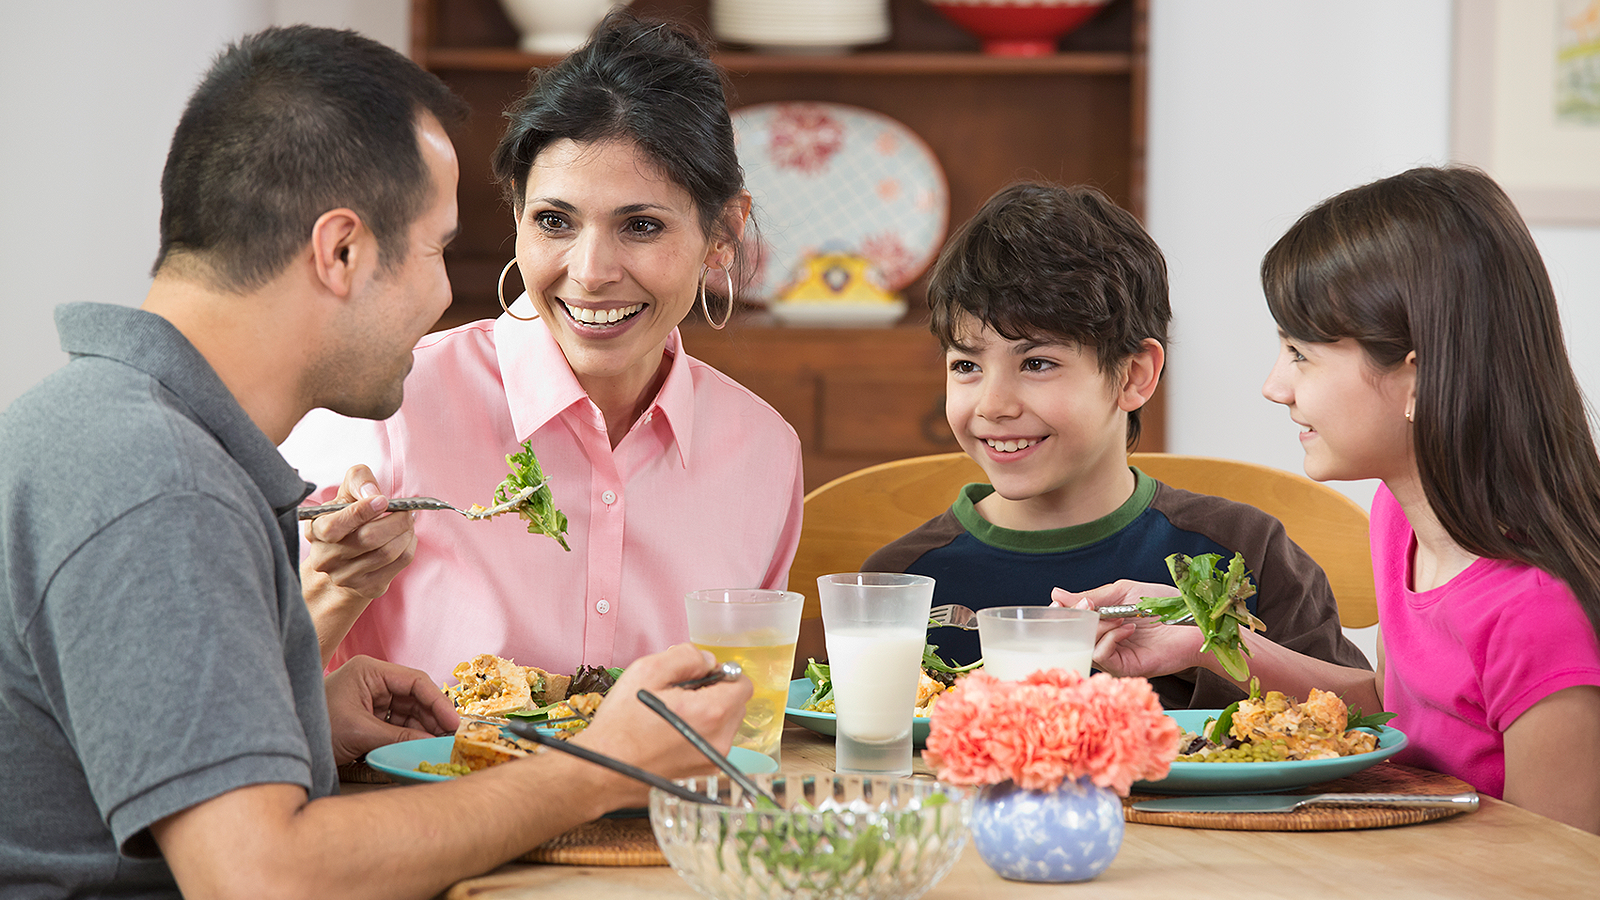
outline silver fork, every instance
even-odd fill
[[[965,630],[977,630],[976,613],[967,607],[953,604],[937,606],[930,610],[930,627],[941,627],[945,626],[961,628]],[[1134,605],[1100,607],[1097,611],[1103,617],[1121,618],[1132,617],[1154,617],[1154,615]],[[1194,620],[1192,615],[1187,615],[1168,624],[1192,624]]]
[[[538,484],[522,490],[505,502],[481,511],[473,511],[458,508],[444,501],[429,497],[411,497],[391,498],[388,502],[388,509],[392,511],[443,510],[454,511],[469,519],[480,520],[504,513],[524,504],[539,489],[547,483],[547,479]],[[297,508],[297,519],[308,520],[343,509],[352,503],[338,502],[316,506],[305,506]]]
[[[1155,617],[1155,614],[1142,609],[1135,605],[1125,605],[1109,606],[1101,607],[1097,610],[1102,618]],[[1187,614],[1166,624],[1176,625],[1191,624],[1195,621],[1192,614]]]
[[[976,613],[971,609],[964,606],[952,604],[947,604],[931,608],[929,616],[930,620],[930,627],[942,627],[946,626],[959,628],[965,630],[977,630]]]

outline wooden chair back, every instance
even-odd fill
[[[806,618],[821,617],[815,578],[824,574],[857,571],[870,553],[947,509],[962,485],[987,480],[981,468],[963,452],[954,452],[898,460],[863,468],[827,483],[805,496],[803,530],[789,579],[790,589],[806,595]],[[1241,461],[1157,453],[1133,453],[1129,463],[1172,487],[1220,496],[1257,507],[1280,519],[1290,537],[1321,565],[1329,578],[1344,627],[1359,628],[1378,623],[1366,511],[1341,492],[1295,473]]]

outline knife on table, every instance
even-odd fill
[[[1422,795],[1383,793],[1338,793],[1281,795],[1239,795],[1178,797],[1136,802],[1131,807],[1137,812],[1215,812],[1219,813],[1286,812],[1310,805],[1343,807],[1376,806],[1410,808],[1448,808],[1468,812],[1478,809],[1479,798],[1475,791],[1451,795]]]

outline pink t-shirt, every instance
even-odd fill
[[[366,610],[337,650],[334,666],[360,653],[420,668],[443,683],[455,665],[485,651],[564,674],[582,665],[620,665],[688,638],[684,596],[691,589],[733,587],[784,588],[800,534],[803,490],[799,438],[778,413],[751,392],[683,351],[676,331],[669,339],[672,367],[655,401],[613,451],[601,412],[586,396],[544,323],[501,316],[426,337],[418,344],[401,411],[384,422],[349,419],[320,410],[304,420],[281,449],[306,477],[323,485],[312,499],[331,499],[348,465],[367,463],[387,496],[433,496],[461,506],[490,503],[493,490],[510,471],[504,458],[529,437],[558,507],[569,519],[568,554],[550,537],[527,534],[523,520],[509,515],[481,523],[446,512],[422,512],[414,517],[418,543],[414,560]],[[524,296],[516,308],[524,316],[532,308]]]
[[[1557,691],[1579,685],[1600,685],[1600,640],[1566,583],[1543,571],[1518,562],[1481,558],[1441,587],[1419,593],[1408,589],[1415,536],[1397,500],[1381,486],[1372,506],[1371,537],[1379,612],[1385,649],[1384,707],[1397,715],[1390,724],[1407,734],[1410,744],[1394,758],[1396,762],[1451,774],[1494,798],[1503,796],[1505,777],[1503,732],[1526,710]]]

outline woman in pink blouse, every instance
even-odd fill
[[[349,469],[340,487],[318,491],[313,501],[371,499],[313,522],[301,564],[306,596],[331,665],[362,653],[420,668],[443,681],[458,662],[487,651],[562,673],[584,665],[619,665],[688,638],[683,597],[691,589],[717,587],[785,587],[801,526],[801,451],[794,430],[760,398],[684,351],[677,326],[698,305],[715,324],[731,311],[732,274],[752,199],[743,186],[720,74],[697,39],[670,25],[646,24],[622,12],[603,21],[587,45],[544,73],[515,105],[492,163],[516,216],[516,263],[528,291],[500,316],[429,336],[418,344],[401,411],[384,422],[345,419],[323,412],[307,418],[283,448],[286,456],[312,474]],[[504,457],[530,440],[569,528],[570,553],[510,515],[482,523],[447,513],[381,513],[388,496],[427,495],[462,504],[485,501],[509,470]],[[707,285],[727,284],[729,297],[715,297]]]

